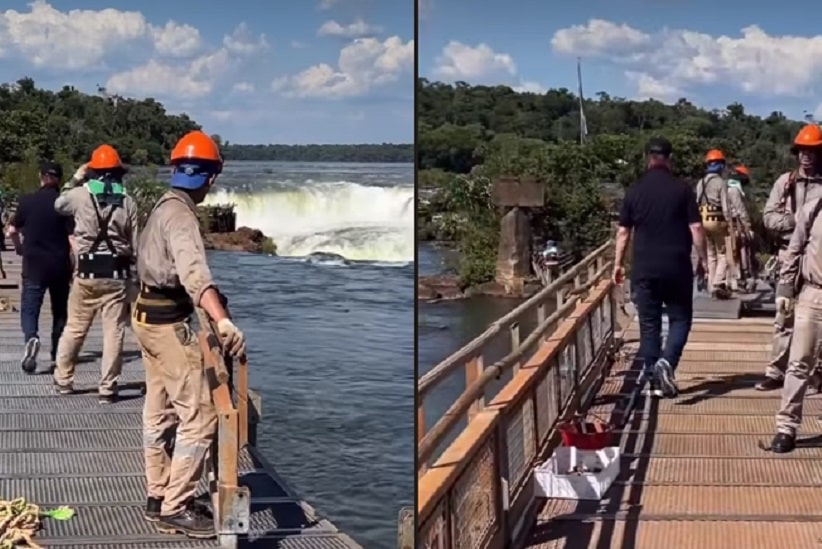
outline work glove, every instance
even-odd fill
[[[217,329],[222,339],[223,347],[228,353],[235,357],[240,357],[245,355],[246,349],[245,336],[230,319],[224,318],[217,323]]]
[[[75,183],[78,184],[83,182],[85,178],[88,165],[87,163],[80,166],[75,172],[72,178]]]
[[[776,297],[775,304],[777,313],[784,315],[790,315],[793,309],[794,305],[794,300],[790,298],[786,297]]]

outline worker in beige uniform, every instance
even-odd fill
[[[796,217],[796,226],[784,254],[779,276],[776,301],[777,310],[784,315],[792,315],[794,319],[794,329],[789,348],[788,366],[785,375],[781,406],[777,416],[777,433],[771,444],[771,450],[777,453],[791,452],[795,447],[796,433],[802,421],[803,403],[811,372],[816,365],[819,345],[822,341],[822,220],[819,215],[822,210],[822,198],[815,198],[803,205]]]
[[[729,239],[733,239],[732,248],[737,253],[732,263],[736,270],[730,276],[730,288],[735,291],[741,289],[748,290],[748,283],[747,278],[751,275],[750,270],[751,263],[748,257],[754,237],[752,225],[745,201],[745,193],[744,188],[750,183],[750,174],[747,167],[740,165],[733,168],[727,181],[728,189],[728,203],[730,215],[733,221],[734,234],[729,235]],[[731,253],[731,250],[726,250],[726,253]]]
[[[765,228],[775,234],[779,243],[777,254],[776,269],[781,271],[780,266],[785,261],[790,239],[796,225],[797,212],[807,202],[822,195],[822,129],[815,124],[808,124],[801,129],[795,139],[791,151],[797,156],[798,169],[780,175],[773,186],[763,211],[763,221]],[[774,325],[774,333],[770,361],[766,368],[765,378],[755,386],[758,391],[769,391],[782,387],[784,377],[788,364],[788,356],[792,334],[794,329],[794,319],[792,313],[776,311]]]
[[[215,436],[217,418],[203,366],[203,359],[197,336],[191,326],[191,316],[197,308],[203,311],[216,323],[225,350],[236,357],[245,354],[245,338],[229,318],[208,266],[196,208],[205,198],[222,168],[222,161],[218,147],[210,137],[198,130],[183,136],[171,153],[171,189],[158,200],[147,221],[141,237],[138,258],[140,292],[133,306],[132,327],[141,347],[146,373],[146,395],[144,413],[144,445],[148,496],[145,514],[147,520],[156,521],[158,530],[165,533],[181,533],[194,538],[214,538],[213,519],[192,505],[203,468],[206,454]],[[169,458],[167,451],[174,436],[173,455]]]
[[[731,296],[727,284],[726,239],[728,235],[728,220],[730,216],[727,193],[728,189],[724,174],[726,163],[724,153],[715,149],[709,151],[705,156],[706,175],[698,181],[695,191],[707,242],[708,270],[708,288],[713,298],[720,299],[727,299]]]
[[[117,151],[111,145],[100,145],[92,154],[89,162],[79,168],[54,205],[56,211],[63,215],[74,217],[75,226],[73,244],[76,261],[75,274],[69,298],[67,324],[60,338],[57,350],[54,382],[60,394],[73,394],[73,383],[77,358],[97,312],[102,316],[103,348],[99,386],[99,400],[101,404],[111,403],[117,398],[117,386],[122,367],[123,342],[128,319],[127,288],[135,259],[138,234],[136,202],[124,191],[123,180],[126,170]]]

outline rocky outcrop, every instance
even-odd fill
[[[540,290],[542,286],[540,282],[533,280],[525,282],[517,292],[512,293],[510,289],[497,282],[492,281],[462,289],[458,277],[454,275],[441,275],[437,276],[423,276],[418,278],[418,300],[432,302],[452,300],[481,296],[513,298],[526,298]]]
[[[259,230],[242,226],[231,232],[211,233],[207,233],[204,238],[206,249],[225,251],[229,251],[276,255],[276,246],[272,240],[266,236]]]

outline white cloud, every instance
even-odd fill
[[[440,78],[454,81],[461,80],[476,83],[481,81],[509,79],[517,73],[516,65],[509,54],[495,52],[487,45],[482,43],[474,47],[455,41],[450,41],[444,48],[436,60],[436,66],[433,72]]]
[[[396,81],[402,72],[412,70],[414,62],[414,41],[403,42],[399,36],[393,36],[383,41],[373,38],[359,38],[342,48],[336,68],[324,63],[313,66],[295,75],[281,77],[272,81],[272,90],[286,96],[337,98],[363,95],[372,88]]]
[[[361,19],[357,19],[353,23],[344,26],[333,20],[328,21],[322,24],[317,32],[318,36],[338,37],[347,38],[356,38],[375,35],[382,33],[382,27],[370,25]]]
[[[0,55],[10,55],[16,53],[36,67],[67,71],[102,67],[108,61],[121,58],[125,52],[144,51],[168,58],[189,58],[195,55],[202,49],[203,41],[198,29],[189,25],[170,21],[158,26],[149,23],[141,13],[134,11],[123,11],[111,8],[100,10],[82,10],[78,9],[62,12],[43,0],[37,0],[31,4],[29,12],[20,12],[13,10],[0,11]]]
[[[160,55],[171,57],[188,57],[193,55],[201,49],[202,45],[202,39],[198,29],[186,24],[179,24],[174,21],[168,21],[164,26],[158,27],[150,26],[155,48]]]
[[[684,95],[686,91],[702,85],[719,84],[735,87],[748,93],[768,96],[805,97],[814,95],[822,81],[822,35],[814,36],[770,35],[755,25],[744,27],[739,37],[715,35],[689,30],[665,28],[649,33],[626,25],[592,18],[586,25],[577,25],[556,31],[551,42],[556,53],[605,60],[623,68],[641,96],[671,99]]]
[[[524,81],[519,77],[517,67],[513,59],[509,54],[496,52],[489,46],[483,43],[473,47],[457,41],[450,41],[443,49],[441,53],[437,58],[433,73],[437,78],[447,81],[465,81],[473,84],[502,85],[510,85],[515,91],[535,93],[544,93],[547,89],[537,82],[529,81]]]
[[[229,34],[224,36],[221,48],[201,54],[181,66],[179,62],[169,63],[155,59],[151,59],[142,65],[114,74],[107,79],[106,86],[108,92],[125,95],[168,97],[176,99],[194,99],[204,97],[213,92],[217,86],[241,61],[269,47],[264,35],[254,36],[245,23],[241,23]],[[243,81],[233,86],[233,91],[248,93],[254,90],[252,85]]]
[[[253,93],[256,88],[253,83],[245,82],[238,82],[232,86],[232,91],[239,93]]]
[[[234,30],[231,34],[224,36],[223,41],[224,47],[231,53],[244,55],[256,53],[266,50],[270,47],[264,34],[258,36],[253,33],[245,22],[241,22]]]
[[[318,7],[319,9],[324,11],[332,8],[336,5],[337,5],[339,0],[320,0]]]

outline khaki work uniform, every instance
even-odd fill
[[[736,272],[732,273],[732,279],[731,286],[736,289],[744,274],[742,271],[742,254],[748,253],[747,249],[747,245],[752,229],[750,218],[744,199],[744,194],[738,187],[729,184],[727,195],[729,211],[737,234],[729,237],[736,239],[738,256],[732,263],[735,267]]]
[[[696,190],[697,201],[700,207],[706,206],[712,210],[711,219],[707,220],[703,218],[703,223],[705,227],[707,250],[709,291],[713,291],[717,286],[725,284],[727,275],[726,240],[728,233],[727,221],[730,216],[727,194],[728,187],[724,178],[717,174],[708,174],[697,183]]]
[[[822,183],[811,182],[799,175],[792,181],[791,172],[786,172],[777,179],[773,186],[763,211],[763,222],[766,229],[774,233],[779,239],[779,248],[777,254],[779,266],[784,264],[790,239],[796,224],[798,205],[804,205],[806,202],[822,196]],[[780,381],[784,376],[788,365],[788,357],[794,325],[794,314],[782,315],[777,313],[774,322],[774,334],[770,361],[766,369],[766,376]]]
[[[117,392],[117,385],[122,369],[122,355],[125,330],[128,323],[128,288],[132,283],[131,272],[138,240],[137,206],[129,195],[120,195],[121,204],[101,204],[83,185],[64,192],[55,200],[55,210],[61,214],[74,216],[75,273],[69,298],[67,323],[58,344],[54,380],[62,387],[73,383],[76,360],[95,317],[99,311],[102,320],[103,344],[99,395],[110,396]]]
[[[796,226],[784,255],[784,260],[781,266],[777,291],[777,297],[796,298],[794,313],[794,332],[790,343],[788,364],[783,389],[781,408],[776,417],[778,432],[794,436],[802,421],[803,403],[809,379],[817,361],[818,347],[822,341],[822,218],[819,214],[822,209],[822,198],[816,198],[805,204],[797,215]]]
[[[163,498],[161,514],[167,516],[180,513],[194,496],[203,470],[206,454],[215,437],[217,418],[205,372],[198,337],[189,323],[203,292],[214,285],[207,261],[195,204],[185,192],[173,189],[161,197],[151,214],[142,233],[138,261],[140,292],[133,306],[132,327],[141,347],[146,373],[146,395],[143,420],[147,489],[149,498]],[[173,437],[174,443],[173,456],[168,451]]]

